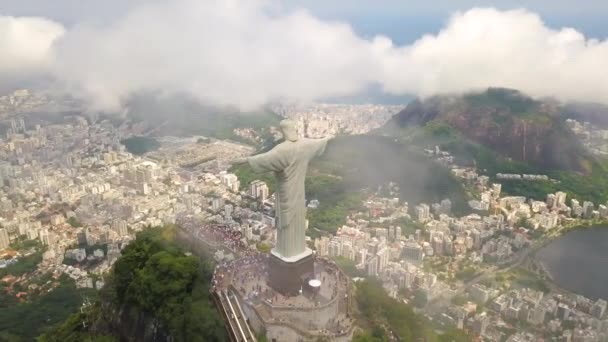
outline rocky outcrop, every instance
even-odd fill
[[[540,167],[576,171],[586,173],[591,171],[592,159],[575,136],[564,124],[561,107],[551,102],[537,101],[515,90],[491,88],[482,93],[467,94],[462,96],[438,96],[423,100],[415,100],[393,118],[389,124],[397,127],[424,126],[431,122],[446,124],[454,128],[466,138],[490,148],[505,157]]]

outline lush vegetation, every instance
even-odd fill
[[[464,96],[465,101],[475,107],[494,107],[504,109],[508,112],[519,116],[526,117],[534,115],[538,115],[539,107],[539,103],[533,99],[522,94],[515,90],[500,88],[490,88],[485,91],[480,93],[471,93]]]
[[[408,141],[419,146],[438,145],[443,150],[451,152],[457,159],[457,163],[461,165],[474,165],[484,174],[490,175],[493,181],[501,183],[503,192],[508,194],[524,196],[540,200],[545,200],[547,194],[562,191],[567,192],[569,197],[581,200],[589,200],[595,203],[602,203],[608,201],[608,165],[599,161],[593,162],[585,168],[591,171],[585,174],[574,172],[541,167],[503,157],[487,147],[471,141],[463,136],[452,127],[444,123],[438,122],[430,122],[420,130],[411,130]],[[494,177],[498,173],[531,174],[545,174],[555,181],[541,181],[499,180]]]
[[[356,266],[355,262],[347,258],[343,257],[336,257],[333,259],[340,268],[346,274],[350,277],[361,277],[365,276],[365,272],[362,271],[357,269]]]
[[[438,146],[454,155],[458,165],[475,166],[484,174],[501,183],[506,194],[519,195],[540,200],[545,198],[547,194],[562,191],[567,192],[569,197],[601,203],[608,201],[608,165],[604,162],[593,158],[564,123],[564,117],[560,117],[560,111],[568,109],[556,109],[555,114],[543,107],[542,103],[513,90],[491,88],[484,92],[468,94],[454,102],[447,102],[440,97],[425,101],[416,101],[387,125],[381,132],[418,147]],[[499,180],[493,177],[498,173],[533,174],[545,174],[555,181],[533,181]],[[521,127],[528,128],[530,145],[527,150],[542,148],[542,153],[526,162],[521,160]],[[501,139],[494,139],[499,134]]]
[[[1,278],[9,274],[17,277],[30,272],[36,270],[37,266],[42,260],[42,255],[45,249],[37,243],[37,247],[33,247],[35,251],[32,253],[26,256],[19,257],[18,261],[4,268],[0,269],[0,278]]]
[[[124,139],[121,142],[127,149],[130,153],[137,155],[141,155],[147,152],[155,150],[160,147],[160,143],[155,139],[151,137],[141,136],[135,136],[130,138]]]
[[[369,325],[368,331],[354,339],[356,341],[374,342],[387,341],[389,335],[394,334],[400,341],[412,341],[423,340],[429,342],[463,342],[473,340],[463,331],[454,329],[440,335],[434,332],[429,322],[423,317],[414,313],[411,307],[388,296],[380,284],[370,280],[357,283],[356,296],[356,302],[363,318]]]
[[[75,342],[79,341],[92,342],[116,342],[120,341],[118,338],[110,334],[91,331],[86,325],[94,324],[100,315],[101,306],[95,305],[87,308],[81,312],[71,315],[62,323],[56,327],[51,332],[41,335],[38,339],[39,342]]]
[[[476,276],[476,269],[472,267],[465,267],[462,269],[455,273],[455,278],[464,282],[466,282],[470,280]]]
[[[391,138],[379,136],[350,136],[337,138],[329,144],[325,155],[312,164],[312,169],[317,169],[321,172],[339,177],[348,191],[360,191],[364,189],[376,190],[390,182],[396,183],[399,188],[399,197],[413,205],[421,202],[432,203],[447,198],[451,199],[453,209],[456,213],[463,214],[468,212],[467,199],[462,186],[447,169],[437,166],[432,160],[403,143]]]
[[[73,281],[65,276],[60,279],[60,285],[47,294],[43,294],[23,303],[13,303],[10,305],[0,305],[0,340],[15,341],[31,341],[53,325],[65,320],[68,316],[79,308],[82,302],[83,296],[94,296],[94,290],[86,289],[77,289]]]
[[[357,211],[365,209],[362,205],[363,197],[361,193],[351,193],[349,194],[344,194],[342,198],[337,198],[332,201],[324,201],[322,205],[316,209],[310,209],[308,212],[309,226],[313,228],[322,230],[328,232],[335,233],[337,229],[346,223],[346,218],[351,211]],[[319,201],[323,201],[322,197]]]
[[[258,173],[254,172],[252,168],[246,163],[244,164],[236,165],[232,167],[230,171],[236,174],[240,182],[241,190],[245,189],[247,192],[252,181],[259,180],[264,181],[268,185],[270,194],[274,192],[276,188],[276,179],[272,173]]]
[[[73,217],[68,218],[67,223],[71,225],[71,226],[76,228],[78,227],[82,227],[82,225],[78,220],[76,217],[72,216]]]
[[[512,285],[523,288],[530,288],[547,293],[551,290],[550,289],[545,281],[539,277],[539,275],[531,271],[521,268],[516,268],[506,272],[502,272],[495,275],[495,280],[499,285],[508,282]]]
[[[117,325],[126,324],[131,320],[133,324],[145,317],[152,317],[160,323],[159,330],[171,336],[174,341],[198,341],[223,340],[227,338],[223,324],[211,301],[208,288],[212,272],[211,265],[201,261],[196,257],[187,255],[173,242],[174,232],[173,226],[163,228],[150,228],[139,234],[136,240],[123,250],[121,258],[117,261],[104,289],[101,293],[101,301],[95,304],[87,318],[93,322],[92,326],[99,326],[101,320],[111,327],[109,334],[116,335]],[[84,336],[91,337],[95,335],[90,331],[80,331],[81,327],[74,323],[78,321],[77,314],[62,325],[43,338],[47,341],[80,341]],[[112,317],[117,309],[127,313],[127,317]]]
[[[42,247],[41,243],[37,240],[32,240],[28,239],[24,236],[21,236],[15,241],[11,243],[9,247],[15,251],[26,250],[33,248],[42,248]]]
[[[438,202],[445,198],[451,198],[453,205],[453,211],[458,214],[468,213],[467,200],[463,187],[446,169],[437,166],[427,157],[410,150],[403,144],[385,137],[373,136],[350,136],[336,138],[330,142],[325,155],[311,163],[306,181],[306,196],[308,200],[317,199],[320,203],[319,208],[308,210],[309,227],[329,232],[334,232],[345,223],[345,219],[349,212],[365,210],[361,203],[368,191],[374,191],[390,182],[399,184],[399,196],[413,205],[422,202]],[[272,173],[255,174],[248,164],[233,167],[231,171],[239,177],[242,186],[248,186],[251,181],[258,179],[265,181],[271,190],[277,187]]]
[[[317,173],[313,174],[311,172],[306,179],[306,196],[309,200],[314,199],[319,200],[321,204],[319,208],[308,210],[309,226],[315,228],[330,232],[335,232],[339,226],[343,225],[349,212],[353,210],[362,210],[362,193],[359,192],[355,193],[350,191],[357,189],[349,189],[341,178]],[[276,181],[272,173],[256,173],[246,164],[237,166],[233,167],[231,171],[236,174],[241,182],[241,187],[247,187],[254,180],[262,180],[268,184],[271,193],[276,189]]]

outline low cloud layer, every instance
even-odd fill
[[[276,100],[310,100],[356,93],[373,84],[378,84],[388,93],[424,96],[473,90],[496,86],[516,88],[535,96],[554,96],[567,100],[608,102],[608,42],[589,39],[572,28],[554,29],[546,27],[538,15],[524,10],[500,11],[493,9],[475,9],[455,14],[438,34],[424,36],[410,46],[395,46],[390,39],[380,36],[370,40],[359,37],[347,23],[322,21],[305,10],[283,10],[278,1],[196,0],[155,1],[138,7],[108,25],[102,27],[81,23],[67,30],[57,23],[39,18],[0,17],[0,48],[9,54],[0,54],[0,87],[19,78],[52,75],[57,87],[82,97],[95,109],[116,110],[133,94],[149,91],[188,94],[206,103],[237,106],[248,109]]]
[[[30,79],[42,77],[51,70],[52,64],[53,43],[65,33],[63,26],[52,21],[42,18],[0,16],[0,88],[25,82],[29,83]]]

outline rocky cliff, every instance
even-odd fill
[[[473,93],[460,96],[438,96],[423,100],[415,100],[389,122],[387,126],[400,128],[441,124],[447,125],[463,135],[462,136],[491,149],[500,155],[518,161],[529,163],[540,168],[551,168],[589,173],[591,169],[592,159],[571,131],[565,126],[562,114],[563,108],[553,102],[535,100],[515,90],[496,88],[491,88],[481,93]]]

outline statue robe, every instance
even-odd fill
[[[275,193],[276,202],[275,206],[277,233],[277,243],[272,252],[285,259],[295,257],[306,252],[305,234],[306,226],[305,178],[309,161],[314,157],[320,155],[324,152],[328,139],[313,139],[299,138],[296,142],[288,141],[281,143],[268,152],[250,157],[247,160],[255,172],[274,172],[278,182],[278,188]]]

